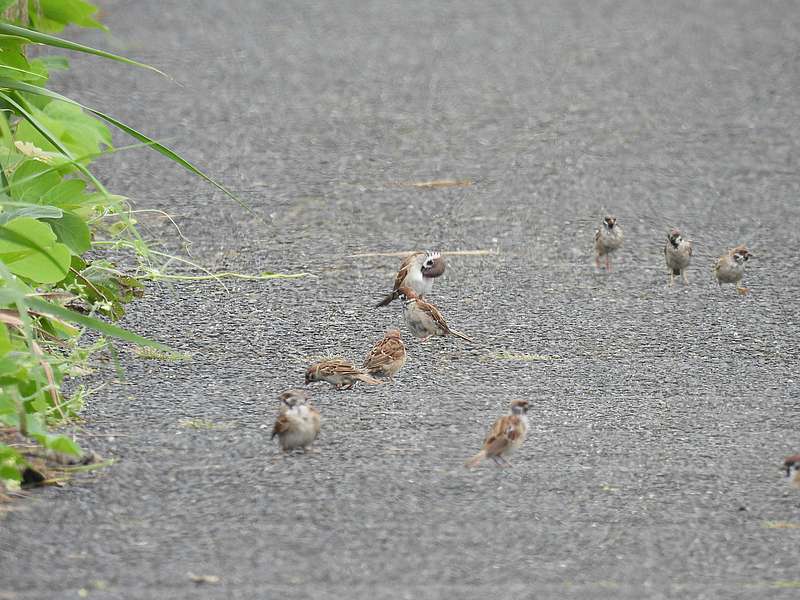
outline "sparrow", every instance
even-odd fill
[[[748,250],[746,246],[742,244],[730,250],[724,255],[719,258],[715,265],[714,270],[717,279],[720,286],[724,283],[735,283],[737,291],[740,295],[745,295],[749,292],[748,288],[741,286],[741,280],[745,271],[746,262],[753,256]]]
[[[305,374],[305,384],[307,385],[316,381],[325,381],[335,386],[337,390],[351,389],[358,380],[371,385],[377,385],[383,382],[374,378],[367,373],[354,367],[351,363],[338,358],[323,360],[308,367]]]
[[[404,301],[403,314],[407,325],[412,334],[423,342],[432,336],[445,336],[450,334],[474,344],[472,339],[457,331],[450,329],[440,311],[433,305],[419,298],[412,288],[402,287],[399,291],[399,297]]]
[[[791,486],[800,490],[800,454],[796,454],[786,458],[784,462],[784,468],[786,472],[786,480],[789,484]]]
[[[670,271],[669,286],[674,285],[674,276],[682,276],[684,284],[688,284],[686,270],[689,264],[692,254],[692,245],[691,241],[683,239],[679,230],[673,228],[667,237],[667,242],[664,248],[664,253],[667,267]]]
[[[405,346],[401,338],[401,332],[396,329],[391,329],[386,332],[384,337],[374,345],[364,362],[363,367],[370,375],[377,376],[385,376],[391,379],[397,374],[404,365],[407,358]]]
[[[482,449],[474,456],[466,462],[466,467],[476,467],[484,458],[491,458],[499,465],[512,466],[505,457],[519,449],[525,438],[529,428],[527,415],[528,405],[527,400],[512,400],[509,414],[495,421],[484,441]]]
[[[605,255],[605,264],[607,272],[612,272],[610,254],[622,247],[624,238],[622,228],[616,224],[617,220],[614,216],[606,216],[597,230],[595,234],[596,264],[596,268],[600,269],[600,258]]]
[[[308,403],[308,395],[304,390],[292,389],[280,394],[279,399],[280,403],[278,416],[274,424],[271,439],[277,435],[281,449],[286,452],[302,448],[305,453],[318,436],[320,429],[320,414],[318,410]]]
[[[404,258],[399,271],[396,276],[392,292],[379,302],[376,307],[386,306],[399,297],[400,288],[407,287],[413,289],[419,297],[423,297],[431,292],[433,284],[433,280],[443,274],[446,266],[443,256],[437,252],[427,251],[429,252],[416,252]]]

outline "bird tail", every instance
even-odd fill
[[[482,460],[486,458],[486,450],[482,450],[465,462],[465,466],[469,468],[476,467]]]
[[[362,382],[366,384],[373,385],[379,385],[385,383],[384,381],[377,379],[366,373],[362,373],[355,376],[355,378]]]
[[[394,291],[389,294],[380,301],[375,307],[381,307],[389,305],[390,303],[398,297],[397,293],[398,292]]]
[[[449,333],[453,335],[470,343],[474,344],[476,342],[475,341],[463,334],[459,332],[454,330],[450,330]]]

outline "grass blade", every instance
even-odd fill
[[[116,338],[142,346],[150,347],[165,351],[172,351],[169,347],[161,343],[143,337],[95,318],[87,316],[35,297],[28,296],[25,300],[31,310],[46,315],[51,315],[67,321],[76,323],[97,331],[107,336]]]
[[[30,122],[33,127],[65,156],[74,162],[74,157],[70,151],[54,135],[19,102],[7,94],[0,92],[0,97],[14,107],[24,118]],[[75,167],[88,177],[98,190],[105,192],[105,188],[92,174],[86,167],[76,162]],[[45,88],[39,88],[35,85],[30,88],[43,90]]]
[[[150,65],[136,61],[131,59],[60,38],[47,34],[6,23],[0,23],[0,34],[12,35],[25,38],[34,43],[90,54],[117,61],[134,66],[147,69],[155,72],[163,76],[168,77],[164,72]]]
[[[30,93],[73,104],[106,121],[136,139],[151,146],[156,151],[182,166],[189,171],[205,180],[236,202],[251,215],[264,224],[264,220],[239,198],[224,186],[206,174],[197,167],[169,148],[119,121],[111,116],[81,104],[73,100],[48,89],[5,78],[0,78],[0,89],[10,89]]]

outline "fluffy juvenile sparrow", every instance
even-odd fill
[[[396,276],[392,292],[376,305],[376,307],[386,306],[398,297],[401,288],[406,287],[413,289],[419,297],[423,297],[431,292],[434,279],[442,275],[445,270],[445,260],[438,252],[415,252],[403,259],[400,269]]]
[[[399,297],[404,301],[403,313],[407,326],[414,336],[425,342],[430,336],[440,336],[453,335],[471,343],[475,342],[460,332],[450,329],[440,311],[433,305],[419,298],[417,294],[410,288],[404,287],[399,290]]]
[[[692,243],[682,237],[679,229],[672,229],[669,234],[664,249],[664,253],[667,267],[670,271],[669,286],[673,285],[675,276],[682,276],[684,284],[688,284],[686,270],[689,264],[692,253]]]
[[[384,337],[374,345],[364,362],[363,367],[370,375],[393,378],[405,364],[407,356],[405,346],[401,338],[401,332],[396,329],[391,329],[386,332]]]
[[[511,402],[510,414],[495,421],[484,441],[482,449],[474,456],[466,462],[466,467],[476,467],[484,458],[491,458],[498,464],[511,466],[506,457],[518,449],[522,444],[529,428],[527,415],[528,405],[527,400],[515,400]]]
[[[748,250],[746,246],[742,244],[730,250],[724,255],[719,258],[714,268],[716,277],[720,286],[724,283],[734,283],[738,292],[743,296],[749,292],[748,288],[741,286],[741,280],[745,271],[746,262],[753,256]]]
[[[786,481],[794,488],[800,489],[800,453],[786,458],[784,462],[784,467],[786,474]]]
[[[595,234],[596,268],[600,269],[600,258],[605,255],[605,265],[607,273],[612,270],[611,265],[610,254],[622,247],[624,239],[623,232],[621,226],[617,225],[617,219],[612,216],[606,216],[597,230]]]
[[[365,372],[356,368],[350,363],[341,359],[327,359],[311,365],[307,369],[305,375],[305,385],[317,381],[325,381],[335,386],[337,390],[350,389],[358,381],[373,385],[377,385],[384,382],[376,379]]]
[[[302,390],[291,389],[281,393],[279,397],[280,404],[279,413],[274,425],[271,438],[277,435],[281,449],[286,452],[301,448],[304,452],[308,450],[319,434],[320,428],[320,415],[318,410],[308,403],[308,395]]]

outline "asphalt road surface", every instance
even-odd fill
[[[794,1],[624,2],[316,2],[100,1],[112,36],[74,31],[71,37],[153,63],[175,78],[77,56],[74,71],[55,78],[54,87],[160,138],[236,191],[255,216],[160,156],[141,150],[118,154],[97,169],[113,191],[130,196],[137,209],[168,211],[190,243],[191,260],[213,271],[311,273],[295,280],[243,281],[166,281],[149,285],[147,296],[131,306],[123,324],[191,356],[189,360],[152,360],[123,347],[124,382],[104,363],[84,383],[94,388],[78,437],[83,445],[118,461],[112,467],[36,493],[0,518],[0,599],[8,599],[513,598],[797,598],[800,593],[800,496],[781,480],[782,456],[800,450],[798,299],[800,14]],[[484,253],[452,256],[431,297],[453,326],[478,341],[406,339],[410,358],[394,384],[339,393],[320,383],[311,390],[325,422],[316,454],[285,457],[269,439],[280,390],[301,384],[304,368],[315,356],[340,355],[360,361],[386,328],[401,324],[401,307],[371,308],[390,285],[400,258],[375,254],[422,248]],[[531,432],[511,469],[462,466],[512,398],[530,400]],[[591,235],[605,212],[616,214],[627,236],[610,275],[594,273]],[[752,247],[745,298],[711,280],[713,259],[740,242]],[[672,225],[696,243],[688,284],[668,288],[661,250]],[[162,214],[141,212],[144,233],[162,252],[181,253],[186,243]],[[413,184],[445,178],[472,184],[428,189]],[[173,261],[167,272],[199,276],[201,270]],[[190,575],[219,577],[218,582],[196,583]]]

